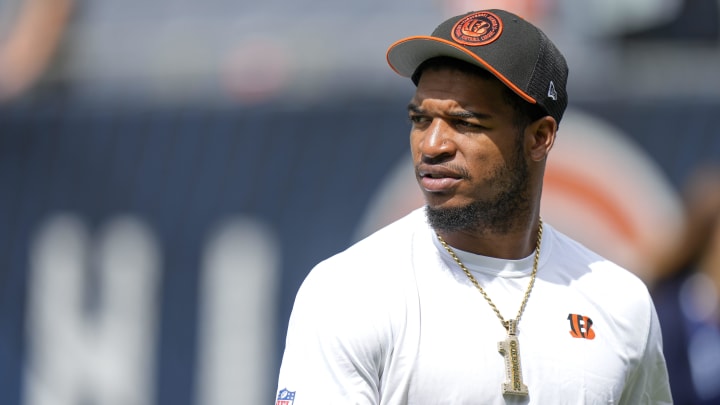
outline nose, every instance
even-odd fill
[[[421,140],[419,144],[419,151],[422,161],[426,163],[437,163],[448,160],[453,157],[456,152],[457,148],[452,136],[452,129],[444,119],[435,118],[432,122],[423,132],[421,136]]]

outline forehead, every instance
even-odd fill
[[[440,68],[438,69],[429,69],[423,73],[419,80],[415,94],[413,98],[413,103],[420,105],[426,102],[435,102],[447,106],[455,104],[463,108],[471,110],[480,110],[484,112],[507,113],[511,112],[511,107],[507,101],[506,88],[500,81],[491,76],[479,75],[450,68]]]

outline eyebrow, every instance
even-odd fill
[[[480,120],[487,119],[491,118],[491,115],[483,113],[479,113],[471,111],[465,110],[461,110],[457,111],[451,111],[444,114],[452,118],[469,119],[473,118]],[[407,107],[409,112],[413,112],[419,114],[427,114],[426,110],[417,105],[411,102]]]
[[[408,110],[412,112],[422,113],[425,111],[417,105],[413,103],[409,103],[407,107]]]

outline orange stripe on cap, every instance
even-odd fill
[[[495,76],[503,83],[526,101],[533,104],[538,103],[535,99],[522,90],[486,61],[467,49],[451,41],[432,36],[412,36],[397,41],[390,46],[386,54],[386,59],[390,67],[399,75],[404,76],[402,73],[397,70],[390,60],[390,52],[397,46],[415,40],[425,40],[437,42],[451,47],[465,54],[475,61],[479,63],[483,68],[491,73]]]

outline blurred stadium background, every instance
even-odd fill
[[[548,171],[544,210],[545,219],[637,273],[652,287],[661,276],[657,262],[678,243],[684,222],[681,193],[689,177],[701,166],[720,163],[720,15],[718,0],[381,0],[351,1],[303,0],[204,0],[0,0],[0,405],[198,405],[272,403],[286,325],[295,292],[312,265],[421,203],[408,167],[406,104],[414,88],[409,81],[396,76],[385,64],[385,49],[399,37],[428,33],[446,17],[478,8],[507,8],[539,24],[566,54],[570,68],[570,103]]]

